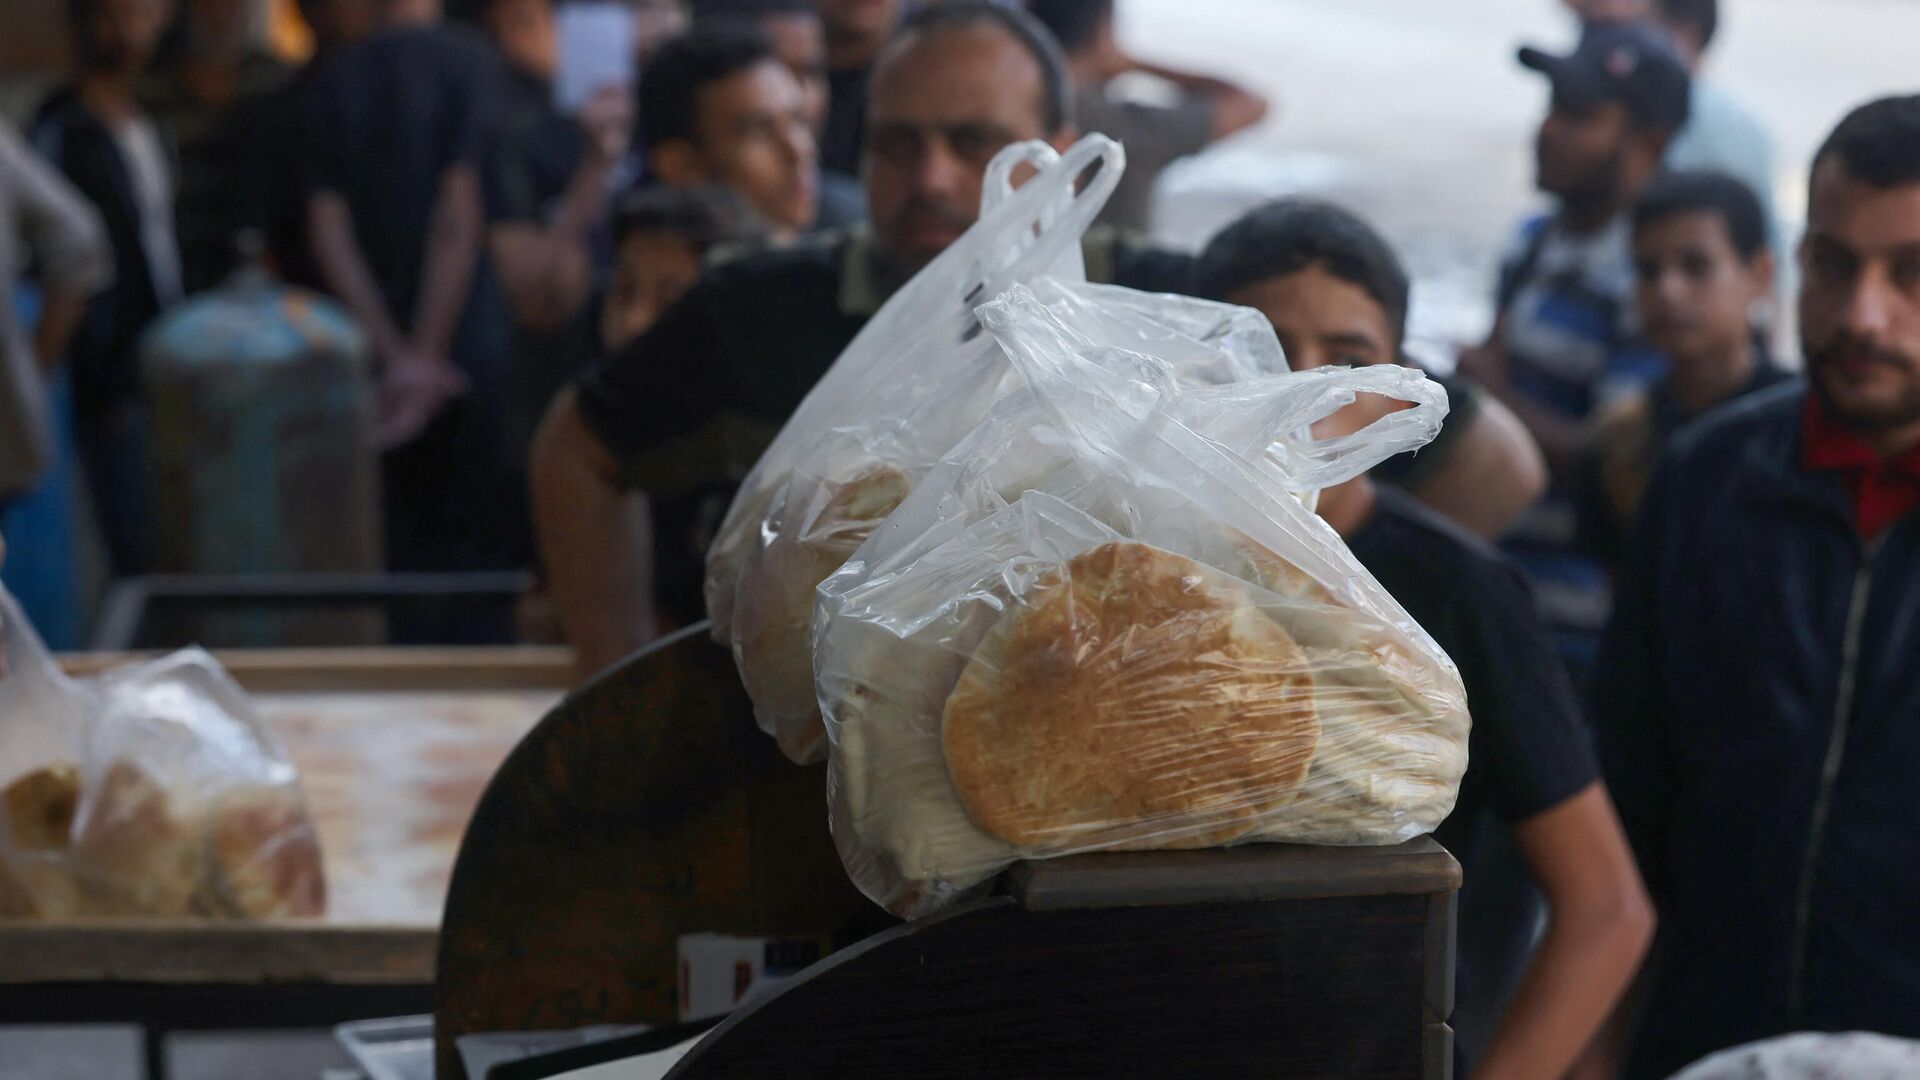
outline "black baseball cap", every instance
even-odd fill
[[[1593,107],[1617,100],[1626,105],[1636,127],[1646,130],[1673,132],[1684,126],[1689,116],[1691,77],[1670,40],[1659,29],[1645,22],[1593,25],[1572,53],[1559,56],[1528,45],[1517,52],[1520,64],[1550,77],[1556,95],[1575,107]]]

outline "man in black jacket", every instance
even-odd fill
[[[1920,429],[1920,95],[1876,101],[1849,114],[1817,154],[1812,174],[1799,313],[1810,381],[1753,395],[1683,431],[1649,492],[1594,688],[1604,771],[1661,914],[1664,941],[1651,974],[1651,997],[1628,1075],[1661,1076],[1724,1047],[1789,1031],[1861,1029],[1920,1038],[1920,808],[1912,779],[1920,768]]]

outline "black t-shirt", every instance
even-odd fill
[[[516,70],[506,71],[500,123],[486,152],[487,166],[483,177],[488,221],[543,221],[565,192],[585,153],[584,137],[577,120],[559,111],[553,104],[550,82]]]
[[[430,26],[386,31],[348,47],[325,62],[304,90],[302,102],[308,148],[308,192],[333,192],[343,197],[352,210],[358,243],[394,319],[403,326],[412,321],[432,211],[443,175],[461,162],[483,172],[482,155],[498,122],[504,67],[482,33],[467,27]]]
[[[1512,824],[1551,808],[1591,784],[1599,775],[1575,696],[1520,573],[1504,555],[1393,488],[1378,487],[1375,514],[1347,542],[1354,555],[1452,658],[1466,688],[1472,720],[1467,771],[1454,812],[1434,834],[1470,871],[1476,818],[1489,812]]]
[[[626,481],[648,494],[655,532],[655,602],[670,618],[685,623],[705,617],[700,585],[705,553],[737,485],[801,399],[867,321],[868,311],[846,311],[841,303],[842,265],[851,243],[846,236],[827,236],[781,251],[758,254],[713,268],[645,334],[578,381],[578,404],[586,424],[621,462]]]
[[[1524,966],[1532,941],[1534,900],[1530,880],[1512,862],[1511,843],[1500,831],[1560,804],[1598,779],[1597,764],[1567,676],[1520,573],[1503,554],[1392,487],[1379,486],[1376,513],[1347,542],[1354,555],[1453,659],[1465,686],[1472,719],[1468,766],[1454,811],[1433,835],[1462,863],[1466,881],[1460,896],[1455,1019],[1464,1055],[1469,1034],[1485,1039]]]

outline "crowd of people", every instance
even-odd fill
[[[1117,44],[1113,0],[708,0],[636,3],[633,86],[601,85],[572,108],[557,103],[557,1],[300,0],[316,51],[297,71],[261,53],[238,0],[187,0],[169,30],[157,0],[70,0],[76,68],[19,137],[0,129],[1,269],[32,263],[42,297],[31,340],[0,304],[0,513],[44,468],[46,427],[32,364],[71,372],[76,442],[115,574],[146,567],[145,425],[135,339],[160,310],[233,271],[242,234],[257,234],[281,277],[335,296],[365,329],[376,361],[389,569],[458,570],[537,565],[584,675],[703,615],[702,559],[737,485],[785,418],[888,296],[976,220],[986,163],[1009,143],[1108,132],[1128,148],[1126,179],[1083,246],[1090,279],[1229,301],[1265,314],[1295,367],[1413,363],[1403,348],[1411,284],[1390,243],[1350,210],[1289,197],[1250,210],[1190,256],[1142,240],[1158,170],[1265,117],[1269,102],[1227,81],[1135,60]],[[1866,1030],[1920,1040],[1920,816],[1902,781],[1919,765],[1920,511],[1920,96],[1877,99],[1842,118],[1811,164],[1806,236],[1781,235],[1766,129],[1703,73],[1721,14],[1715,0],[1569,0],[1583,27],[1570,51],[1519,50],[1548,88],[1534,149],[1549,213],[1522,225],[1501,268],[1494,325],[1441,379],[1452,409],[1436,442],[1322,494],[1318,511],[1459,666],[1472,706],[1471,766],[1441,840],[1464,864],[1456,1026],[1475,1077],[1665,1076],[1713,1051],[1784,1032]],[[1796,258],[1802,375],[1773,351],[1783,258]],[[468,623],[394,628],[402,639],[475,640],[511,630]],[[1135,72],[1171,86],[1172,104],[1141,105],[1110,85]],[[1389,407],[1383,398],[1340,414],[1355,431]]]

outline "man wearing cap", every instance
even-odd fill
[[[1502,268],[1496,322],[1486,343],[1461,355],[1461,368],[1516,412],[1541,447],[1555,479],[1549,493],[1517,525],[1507,544],[1536,586],[1542,608],[1576,674],[1588,666],[1609,606],[1604,574],[1598,563],[1580,557],[1575,546],[1575,514],[1564,492],[1566,471],[1580,447],[1583,423],[1595,407],[1658,376],[1663,361],[1636,341],[1628,209],[1658,171],[1669,141],[1688,118],[1690,79],[1667,35],[1646,23],[1593,26],[1573,53],[1557,56],[1530,47],[1520,50],[1519,62],[1551,79],[1551,107],[1536,136],[1537,185],[1558,201],[1555,212],[1524,227],[1517,251]]]
[[[1788,1032],[1862,1030],[1920,1039],[1920,662],[1920,197],[1920,95],[1875,101],[1849,114],[1814,157],[1798,310],[1808,380],[1751,395],[1682,431],[1651,482],[1594,684],[1595,726],[1603,769],[1659,912],[1662,932],[1629,1076],[1665,1077],[1706,1053]]]

